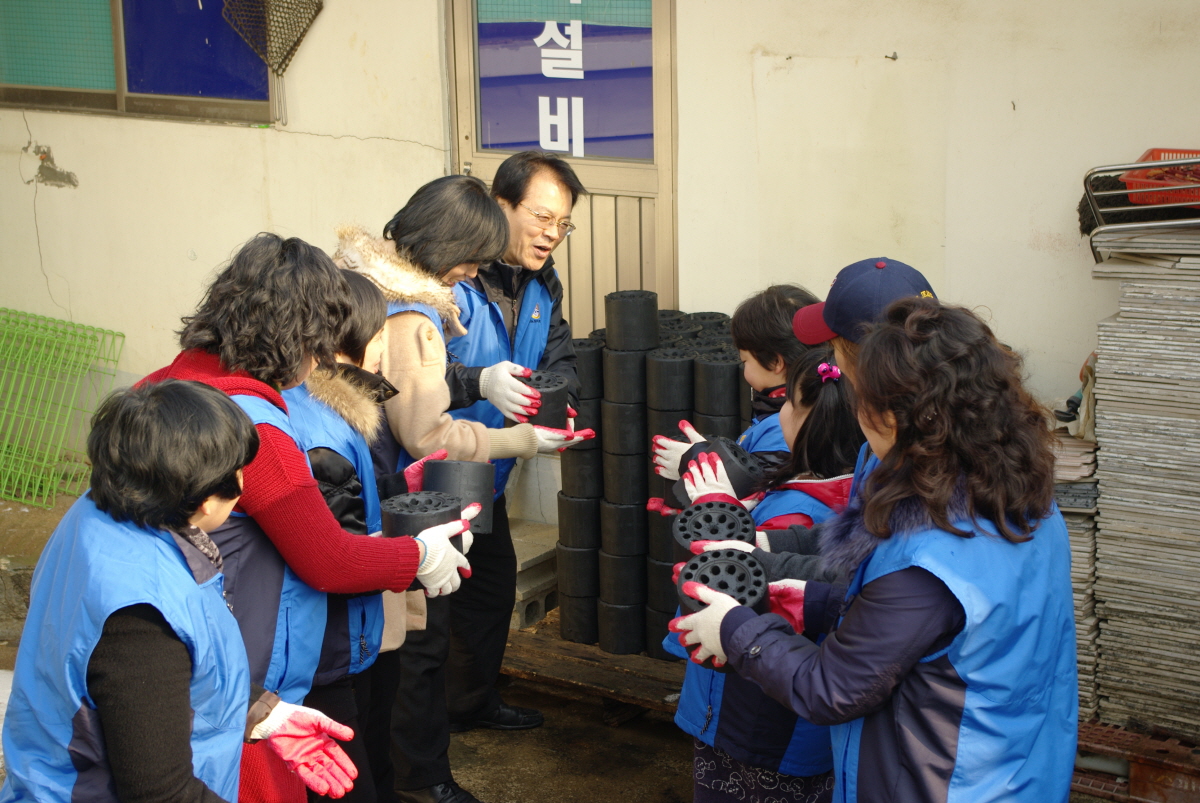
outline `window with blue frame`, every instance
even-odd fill
[[[236,101],[236,120],[268,116],[269,87],[267,66],[222,17],[223,0],[123,0],[118,6],[121,18],[115,27],[110,0],[0,0],[0,102],[12,105],[43,105],[221,118],[221,101]],[[118,64],[124,67],[125,85],[118,90]],[[154,99],[177,101],[169,104]]]

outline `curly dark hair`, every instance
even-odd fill
[[[929,299],[908,298],[895,301],[861,341],[854,384],[861,415],[876,423],[894,415],[896,443],[865,483],[864,523],[877,537],[889,537],[892,508],[902,500],[915,497],[923,504],[936,527],[964,537],[974,534],[954,527],[947,511],[955,494],[966,493],[969,514],[990,520],[1002,536],[1013,542],[1027,541],[1038,521],[1048,513],[1053,499],[1054,461],[1047,413],[1022,385],[1022,358],[998,342],[989,327],[971,311]]]
[[[156,529],[184,527],[203,502],[211,496],[232,500],[242,495],[236,472],[255,458],[259,444],[258,432],[246,414],[225,393],[195,381],[166,380],[113,392],[98,406],[87,441],[87,454],[91,464],[90,495],[96,506],[114,519]]]
[[[226,370],[247,372],[254,378],[276,388],[287,386],[301,375],[308,357],[331,369],[351,311],[350,289],[340,270],[323,251],[297,238],[283,239],[274,234],[261,233],[242,246],[225,269],[214,279],[196,313],[184,318],[179,340],[183,349],[200,349],[218,356]]]
[[[734,344],[738,349],[750,352],[763,368],[774,371],[776,361],[781,359],[788,368],[799,359],[808,347],[801,343],[793,334],[792,319],[798,309],[818,302],[817,297],[804,288],[794,284],[772,285],[741,302],[735,311],[730,324]]]

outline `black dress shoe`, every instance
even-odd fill
[[[451,781],[422,789],[404,791],[396,790],[396,799],[402,803],[481,803],[478,799],[451,780]]]
[[[501,702],[498,708],[486,715],[474,720],[459,722],[451,722],[449,727],[450,731],[456,733],[481,728],[501,730],[520,730],[536,728],[544,723],[543,713],[535,709],[511,706]]]

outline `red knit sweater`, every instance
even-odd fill
[[[344,532],[330,512],[302,452],[289,436],[267,423],[256,427],[261,442],[255,459],[244,468],[244,491],[237,507],[256,521],[279,551],[287,564],[305,583],[322,592],[359,593],[385,589],[403,593],[412,583],[419,563],[419,549],[411,538],[369,538]],[[242,372],[231,372],[222,366],[218,357],[199,350],[182,351],[171,364],[147,376],[142,382],[155,382],[170,378],[203,382],[230,395],[253,395],[269,402],[286,411],[286,403],[277,391]],[[361,478],[366,483],[374,478]]]

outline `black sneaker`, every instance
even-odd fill
[[[511,706],[502,702],[497,709],[486,715],[474,720],[459,722],[450,722],[449,731],[455,733],[481,728],[501,730],[520,730],[536,728],[544,724],[544,717],[542,713],[535,709]]]
[[[401,803],[481,803],[475,796],[460,787],[455,781],[451,781],[422,789],[403,791],[399,790],[395,792],[397,800]]]

